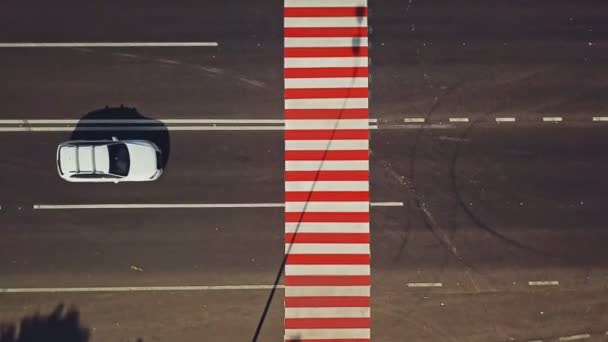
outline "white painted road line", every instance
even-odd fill
[[[326,328],[320,329],[308,329],[304,328],[302,329],[285,329],[285,339],[294,341],[303,340],[312,340],[316,341],[330,338],[336,340],[356,341],[360,339],[371,339],[371,333],[369,328],[360,329],[352,328],[345,329],[341,328],[333,329]]]
[[[420,288],[437,287],[441,287],[444,285],[441,283],[409,283],[408,282],[407,287],[414,288]]]
[[[404,117],[403,122],[408,123],[423,123],[425,122],[425,118],[419,117],[421,118],[405,118]]]
[[[368,57],[327,57],[311,58],[291,57],[289,58],[284,58],[284,68],[318,68],[341,67],[368,67]]]
[[[370,286],[289,286],[285,288],[285,297],[300,297],[323,296],[370,296]]]
[[[368,47],[368,37],[361,37],[355,40],[351,37],[330,37],[332,38],[324,37],[303,37],[291,38],[289,37],[284,39],[284,44],[285,48],[298,47],[351,47],[355,46],[362,47]]]
[[[364,212],[368,211],[370,206],[369,202],[361,201],[354,202],[340,201],[317,201],[303,202],[287,201],[285,207],[285,211],[288,212],[358,212]]]
[[[0,48],[71,48],[82,47],[86,48],[103,47],[216,47],[220,45],[216,42],[57,42],[53,43],[33,42],[16,42],[14,43],[0,43]]]
[[[317,160],[313,161],[285,161],[285,171],[369,171],[369,161],[365,160],[345,161],[330,161]]]
[[[0,125],[72,125],[81,124],[85,125],[92,124],[131,124],[135,125],[144,124],[152,125],[161,123],[166,124],[231,124],[235,125],[242,124],[285,124],[286,119],[133,119],[129,120],[111,119],[85,119],[81,120],[75,119],[0,119]],[[379,120],[377,118],[369,119],[369,123],[375,123]],[[354,80],[350,78],[345,78],[348,80]],[[301,79],[292,79],[296,81]]]
[[[368,119],[317,119],[297,120],[291,119],[293,120],[286,120],[285,125],[285,130],[331,130],[338,129],[336,130],[345,129],[368,129],[370,123]],[[348,99],[351,100],[358,100],[356,99]],[[366,101],[368,99],[362,99]]]
[[[325,276],[323,275],[332,276],[351,276],[370,275],[370,265],[285,265],[285,274],[292,276]]]
[[[530,281],[528,282],[529,286],[559,286],[559,281]]]
[[[355,27],[367,27],[367,17],[286,17],[284,20],[284,28],[303,28],[316,27],[325,28],[329,27],[333,28],[348,27],[348,28]]]
[[[542,120],[544,122],[562,122],[563,120],[563,118],[561,117],[543,117]]]
[[[364,109],[368,108],[368,98],[317,98],[313,99],[289,99],[285,100],[285,105],[286,109]],[[297,120],[300,121],[308,121],[306,120]]]
[[[600,122],[608,122],[608,117],[593,117],[593,121]]]
[[[581,334],[577,335],[567,336],[561,337],[560,336],[559,341],[572,341],[579,340],[588,339],[592,336],[589,334]]]
[[[371,308],[345,307],[295,307],[291,308],[285,308],[285,317],[288,318],[366,318],[371,316]]]
[[[215,285],[213,286],[159,286],[137,287],[66,287],[62,288],[58,287],[40,288],[0,288],[0,294],[36,293],[56,293],[79,292],[131,292],[146,291],[150,292],[159,291],[204,291],[239,290],[264,290],[276,288],[277,289],[283,289],[284,285]]]
[[[449,118],[449,122],[453,122],[464,123],[469,122],[469,118],[464,117],[464,118],[457,117],[455,118]]]
[[[497,123],[508,122],[515,122],[516,120],[516,118],[514,117],[498,117],[494,119]]]
[[[370,222],[351,223],[331,222],[301,222],[299,223],[285,222],[285,232],[288,233],[355,233],[370,233]]]
[[[275,126],[165,126],[167,127],[159,126],[99,126],[77,127],[70,126],[66,127],[0,127],[0,132],[63,132],[86,131],[166,131],[249,131],[283,131],[285,130],[284,126],[280,126]],[[366,129],[378,129],[378,126],[374,124],[370,124]]]
[[[369,140],[365,139],[353,140],[285,140],[285,151],[310,150],[324,151],[337,150],[369,150]]]
[[[315,191],[369,191],[369,181],[285,181],[285,191],[302,191],[306,192]]]
[[[285,78],[285,88],[288,89],[323,88],[364,88],[368,87],[368,77],[339,77],[335,78]]]
[[[291,254],[363,254],[370,255],[370,245],[367,243],[359,243],[361,244],[353,243],[317,243],[319,244],[311,243],[292,243],[294,244],[285,243],[285,252]]]
[[[33,205],[33,210],[59,210],[82,209],[194,209],[199,208],[203,209],[222,208],[281,208],[285,207],[285,203],[241,203],[207,204],[200,203],[188,204],[134,204],[130,203],[116,204],[65,204],[61,205],[45,204],[37,204]],[[403,206],[403,202],[370,202],[369,207],[399,207]],[[358,224],[350,224],[346,224],[353,229],[358,229]],[[360,229],[369,231],[369,223]],[[340,225],[340,223],[328,223],[325,225]],[[322,225],[320,222],[313,225]],[[327,228],[330,229],[339,229],[337,228]]]
[[[366,7],[367,1],[365,0],[285,0],[285,8],[294,7]]]

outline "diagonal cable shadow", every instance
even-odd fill
[[[283,275],[288,255],[290,254],[293,244],[298,234],[303,221],[303,217],[307,209],[313,192],[319,179],[319,176],[327,159],[327,154],[338,129],[339,120],[343,118],[349,97],[348,95],[344,100],[340,109],[340,113],[331,131],[331,134],[322,156],[321,161],[315,175],[311,189],[306,200],[292,237],[290,241],[283,242],[288,243],[288,247],[283,257],[280,265],[275,277],[272,288],[267,299],[253,336],[251,342],[257,342],[263,326],[279,285],[280,280]],[[361,41],[360,37],[353,37],[352,50],[354,57],[360,57],[361,51]],[[360,25],[363,17],[366,13],[367,7],[357,7],[355,10]],[[358,68],[361,66],[356,66],[351,77],[351,82],[348,90],[352,90],[355,83],[355,79],[358,75]],[[298,342],[301,337],[294,337],[294,339],[290,339],[291,342]],[[357,26],[362,29],[361,25]],[[369,65],[366,67],[369,69]]]

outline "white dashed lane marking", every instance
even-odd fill
[[[530,286],[559,286],[559,281],[529,281],[528,284]]]

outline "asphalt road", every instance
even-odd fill
[[[602,340],[608,327],[608,256],[605,220],[608,207],[608,126],[590,123],[591,117],[605,113],[607,81],[606,3],[550,1],[501,3],[390,1],[369,5],[372,30],[372,116],[387,122],[371,134],[371,201],[404,202],[404,207],[372,208],[372,332],[374,341],[552,341],[569,335],[590,334],[589,340]],[[283,201],[283,139],[281,131],[170,132],[170,153],[165,173],[159,181],[147,184],[78,185],[62,182],[55,173],[55,147],[73,133],[0,133],[0,288],[213,285],[272,285],[283,256],[282,208],[71,210],[33,210],[36,204],[134,203],[279,203]],[[63,1],[54,3],[0,4],[0,41],[217,41],[220,47],[160,49],[0,49],[0,119],[78,119],[100,107],[125,103],[150,118],[282,118],[281,1],[222,3],[183,2],[179,6],[155,0],[144,5]],[[37,312],[47,316],[59,302],[74,306],[93,341],[251,341],[271,290],[233,290],[95,293],[0,294],[0,324],[15,324]],[[277,290],[258,341],[279,341],[283,337],[282,291]],[[470,117],[471,122],[444,129],[391,127],[406,116],[423,116],[433,123],[454,116]],[[513,115],[519,122],[511,124],[475,124],[479,119]],[[548,115],[564,116],[564,123],[541,123],[539,118]],[[530,281],[560,282],[556,285],[530,286]],[[416,283],[441,283],[441,287],[411,287]]]

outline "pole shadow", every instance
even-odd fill
[[[107,107],[94,110],[84,115],[77,124],[71,136],[70,140],[111,140],[113,136],[121,140],[146,140],[155,143],[162,151],[161,167],[165,169],[169,160],[171,149],[169,132],[167,128],[161,121],[149,118],[140,113],[136,108],[121,105],[117,107]]]
[[[14,323],[0,323],[0,342],[48,342],[52,341],[71,342],[88,342],[91,336],[90,329],[83,326],[80,320],[80,315],[77,309],[72,307],[67,310],[63,304],[58,304],[50,314],[44,315],[37,313],[33,315],[22,318],[18,324]]]

